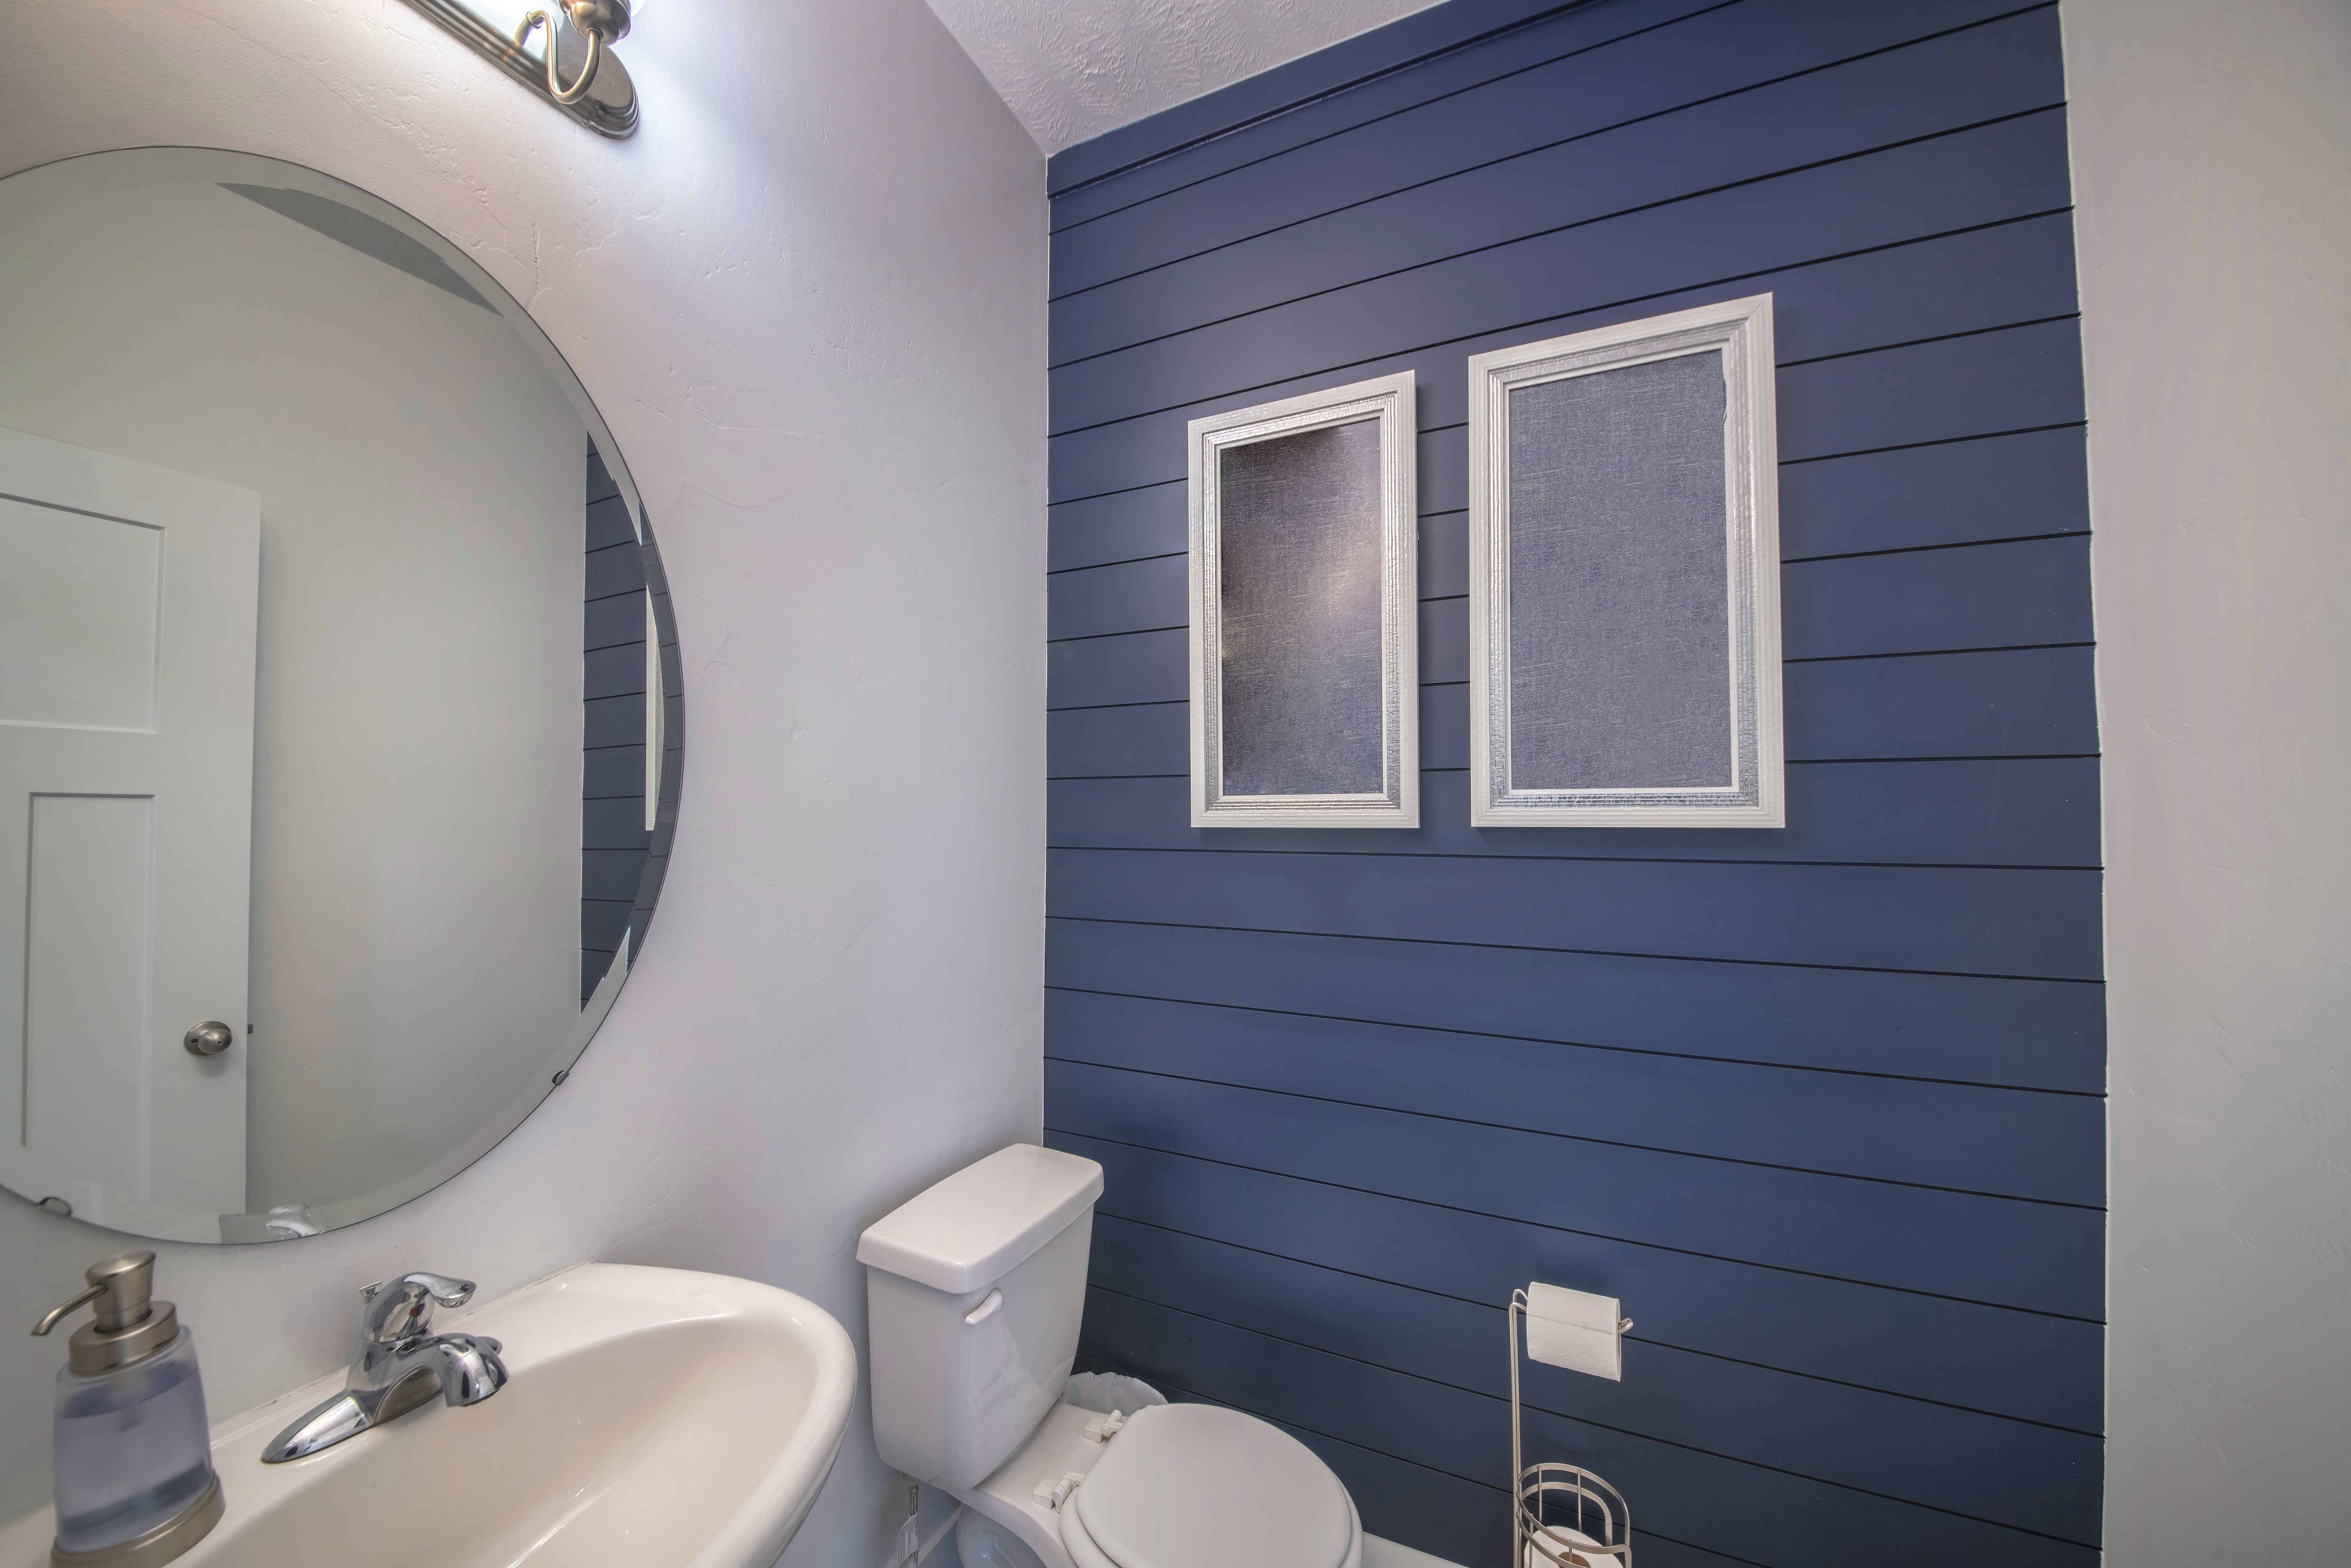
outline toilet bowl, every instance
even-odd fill
[[[1196,1404],[1157,1405],[1117,1419],[1060,1400],[1074,1361],[1101,1166],[1080,1156],[1024,1144],[1000,1150],[916,1196],[862,1234],[857,1256],[869,1269],[869,1346],[876,1444],[885,1462],[961,1500],[973,1520],[958,1534],[972,1568],[1360,1568],[1363,1534],[1351,1497],[1325,1464],[1279,1427],[1238,1411]]]

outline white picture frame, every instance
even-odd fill
[[[1199,828],[1416,827],[1419,820],[1416,441],[1415,380],[1408,371],[1192,421],[1188,425],[1191,824]],[[1331,439],[1307,444],[1289,440],[1325,433]]]
[[[1768,293],[1484,353],[1469,358],[1470,821],[1475,827],[1780,828],[1785,825],[1772,299]],[[1711,378],[1681,361],[1704,356],[1721,369],[1721,576],[1716,580],[1698,564],[1711,537],[1693,512],[1714,505],[1711,478],[1693,450],[1712,404]],[[1614,397],[1599,376],[1650,365],[1657,368]],[[1604,642],[1613,629],[1632,628],[1642,641]],[[1513,549],[1523,557],[1513,605]],[[1527,470],[1514,488],[1513,452]]]

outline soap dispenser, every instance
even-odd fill
[[[225,1500],[210,1458],[209,1431],[193,1336],[178,1321],[172,1301],[151,1300],[154,1253],[141,1249],[104,1260],[85,1270],[89,1290],[47,1314],[32,1333],[43,1336],[79,1306],[94,1305],[94,1319],[72,1333],[67,1365],[58,1375],[55,1410],[55,1493],[57,1531],[50,1561],[60,1568],[110,1563],[114,1568],[150,1568],[172,1561],[204,1537],[222,1516]]]

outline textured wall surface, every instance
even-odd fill
[[[1528,1384],[1533,1454],[1589,1462],[1630,1495],[1643,1568],[1952,1568],[1981,1562],[2090,1568],[2100,1541],[2105,1183],[2098,787],[2073,224],[2057,12],[1999,0],[1611,0],[1574,8],[1458,0],[1054,159],[1047,1136],[1105,1164],[1083,1355],[1280,1421],[1333,1463],[1374,1532],[1470,1564],[1507,1555],[1504,1301],[1530,1279],[1619,1295],[1637,1322],[1620,1385],[1537,1368]],[[1466,355],[1766,290],[1776,295],[1790,817],[1785,831],[1470,830],[1466,818]],[[1188,418],[1408,368],[1419,377],[1423,822],[1416,832],[1196,831],[1186,825],[1184,432]]]
[[[1432,0],[931,0],[931,4],[1039,143],[1050,152],[1169,108],[1423,8]]]
[[[16,1],[0,58],[0,168],[120,144],[217,144],[298,161],[370,189],[454,238],[536,314],[601,409],[654,518],[677,608],[693,746],[667,895],[635,975],[569,1082],[500,1148],[442,1189],[379,1219],[319,1239],[256,1249],[160,1248],[159,1285],[200,1333],[213,1408],[228,1414],[337,1367],[347,1354],[358,1285],[415,1266],[475,1277],[493,1294],[582,1259],[714,1268],[803,1291],[863,1339],[863,1281],[851,1251],[861,1228],[959,1164],[1038,1128],[1042,713],[1043,167],[1038,152],[937,20],[915,0],[778,0],[654,7],[624,47],[646,106],[638,137],[607,143],[533,99],[398,0]],[[0,1515],[37,1506],[47,1491],[50,1382],[62,1353],[21,1331],[120,1239],[0,1198]],[[904,1494],[887,1481],[862,1413],[789,1562],[856,1568],[880,1563]]]
[[[2351,1516],[2338,1458],[2351,1446],[2351,1253],[2345,1241],[2351,1200],[2351,831],[2338,798],[2351,752],[2351,319],[2343,276],[2351,247],[2351,9],[2333,0],[2264,0],[2220,12],[2179,0],[2065,0],[2064,19],[2084,303],[2104,734],[2112,1097],[2108,1544],[2122,1568],[2179,1568],[2221,1559],[2310,1565],[2344,1560]]]

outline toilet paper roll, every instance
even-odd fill
[[[1614,1381],[1622,1381],[1621,1361],[1620,1305],[1618,1300],[1540,1283],[1527,1286],[1527,1353],[1534,1361]]]

